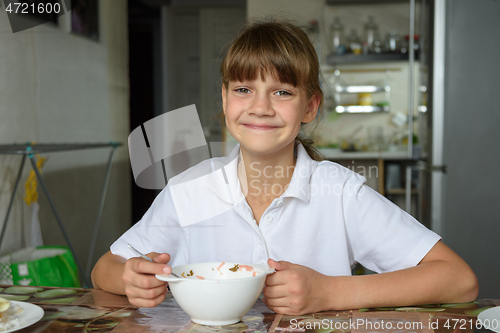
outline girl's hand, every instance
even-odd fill
[[[263,300],[268,307],[273,311],[280,314],[298,315],[322,311],[328,309],[328,297],[326,291],[329,277],[307,267],[284,261],[277,262],[269,258],[268,263],[270,267],[275,268],[276,272],[266,277],[266,285],[263,290],[264,296]]]
[[[138,257],[131,258],[126,261],[122,278],[125,288],[125,292],[130,303],[135,306],[142,307],[153,307],[164,301],[167,290],[167,286],[166,282],[158,280],[154,274],[170,274],[172,270],[170,266],[166,265],[170,259],[170,255],[166,253],[158,254],[160,253],[151,252],[146,255],[154,261],[154,264],[142,258]]]

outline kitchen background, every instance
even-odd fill
[[[480,279],[480,297],[500,298],[500,241],[500,220],[494,206],[500,199],[496,169],[500,162],[499,135],[496,127],[500,122],[496,88],[500,86],[498,58],[500,47],[496,41],[499,27],[500,2],[495,0],[371,0],[273,0],[185,0],[115,0],[111,1],[88,1],[95,6],[93,29],[77,32],[68,13],[56,21],[13,34],[4,7],[0,6],[0,85],[0,144],[32,142],[56,143],[120,141],[126,145],[116,151],[95,251],[90,261],[94,263],[117,237],[139,219],[153,200],[157,192],[138,188],[132,180],[126,144],[129,132],[156,115],[195,103],[208,141],[232,141],[214,118],[220,110],[220,84],[217,66],[230,39],[246,19],[270,16],[286,17],[303,22],[314,41],[321,59],[327,103],[317,138],[319,147],[325,156],[367,176],[369,184],[443,236],[444,241],[470,264]],[[49,154],[43,170],[44,178],[79,258],[86,263],[108,155],[104,149]],[[9,253],[26,245],[32,210],[23,202],[23,187],[17,194],[0,254]],[[0,217],[5,216],[21,158],[3,154],[0,158]],[[40,193],[40,223],[45,244],[66,244],[45,196]],[[410,52],[411,24],[413,20],[415,53]],[[342,37],[337,45],[333,38],[340,32]],[[30,168],[24,169],[23,185]],[[374,40],[367,43],[372,31]]]

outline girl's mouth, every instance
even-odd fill
[[[265,125],[257,124],[243,124],[245,127],[257,130],[272,130],[278,128],[278,126]]]

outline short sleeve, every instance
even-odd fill
[[[131,245],[141,252],[146,254],[152,252],[162,253],[164,252],[171,255],[171,260],[168,265],[176,266],[187,263],[187,256],[186,237],[183,231],[179,224],[175,208],[173,204],[169,187],[170,186],[166,186],[155,199],[151,206],[139,222],[134,225],[112,244],[110,249],[113,254],[118,255],[126,259],[139,256],[135,252],[128,247],[127,244]]]
[[[366,179],[354,173],[345,183],[343,195],[343,206],[346,229],[350,250],[354,260],[369,269],[379,273],[398,270],[416,266],[439,240],[440,236],[427,228],[386,198],[363,183]]]

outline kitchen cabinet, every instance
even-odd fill
[[[341,74],[345,72],[336,67],[333,71],[332,93],[334,97],[333,100],[334,101],[333,110],[338,113],[360,113],[383,112],[389,112],[390,108],[388,102],[390,99],[391,86],[387,82],[390,76],[390,70],[381,69],[384,71],[387,78],[377,85],[365,83],[359,84],[344,84]],[[346,94],[358,95],[358,101],[353,105],[343,105],[341,96]],[[374,103],[372,100],[372,94],[384,94],[385,98],[380,103]],[[365,71],[355,71],[362,75]],[[352,71],[347,70],[347,73],[352,73]]]
[[[327,11],[348,19],[356,15],[365,18],[372,14],[377,5],[387,9],[391,6],[407,6],[407,21],[408,45],[414,45],[415,35],[419,36],[418,52],[408,49],[406,53],[352,54],[337,55],[332,52],[324,57],[323,69],[326,79],[330,83],[326,95],[327,118],[334,119],[330,124],[330,131],[340,136],[339,132],[349,138],[349,125],[353,130],[358,126],[364,126],[365,133],[357,134],[361,143],[352,145],[343,145],[339,136],[333,143],[323,142],[323,146],[346,147],[354,147],[361,151],[348,152],[321,150],[327,158],[345,165],[366,165],[378,167],[378,179],[368,180],[368,184],[410,213],[426,225],[430,226],[427,198],[429,186],[428,172],[422,166],[427,164],[429,136],[427,129],[429,121],[427,113],[427,91],[429,75],[427,52],[427,45],[429,28],[428,19],[430,12],[428,2],[411,0],[403,1],[346,1],[326,0]],[[373,149],[369,132],[370,127],[381,127],[386,136],[386,143],[383,147],[377,146],[377,151],[363,151]],[[360,105],[361,95],[356,102],[356,93],[372,93],[373,105]],[[387,187],[387,176],[394,177],[391,173],[398,168],[399,185]],[[396,117],[404,123],[404,128],[397,130],[389,123]],[[394,145],[395,139],[387,140],[388,133],[393,138],[399,135],[399,145]],[[380,26],[389,25],[387,18]],[[358,19],[358,27],[362,27],[362,19]],[[341,116],[334,116],[332,112],[341,113]],[[354,79],[343,79],[347,75]],[[353,96],[349,102],[349,93]],[[401,143],[405,143],[403,152]],[[394,20],[402,19],[394,16]],[[388,103],[381,103],[385,99]]]

